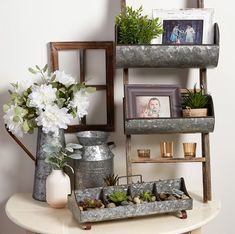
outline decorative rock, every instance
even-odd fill
[[[156,196],[152,196],[151,198],[151,202],[155,202],[156,200]]]
[[[178,199],[181,199],[182,195],[178,195],[180,194],[174,192],[173,195],[175,197]]]
[[[159,195],[160,199],[163,200],[167,199],[167,195],[165,193],[161,192]]]
[[[186,200],[184,199],[188,199],[190,198],[186,195],[184,193],[181,197],[181,199]]]
[[[135,204],[140,204],[141,202],[139,197],[135,197],[134,196],[133,201]]]
[[[184,192],[178,189],[174,188],[172,190],[174,194],[177,194],[182,196],[184,193]]]
[[[177,198],[175,196],[171,195],[169,195],[167,199],[168,200],[177,200]]]
[[[128,201],[122,201],[121,204],[122,206],[126,206],[130,204]]]
[[[127,196],[127,200],[130,201],[132,201],[132,197],[131,196]]]
[[[108,208],[115,208],[116,207],[115,203],[109,203],[105,206]]]

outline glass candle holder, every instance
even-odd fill
[[[183,143],[183,147],[185,159],[186,158],[196,157],[196,147],[197,143]]]
[[[150,158],[150,149],[139,149],[137,150],[138,156],[138,157],[143,158]]]
[[[160,142],[160,149],[161,157],[166,158],[172,158],[173,156],[173,142]]]

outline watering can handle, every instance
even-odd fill
[[[5,124],[5,127],[10,136],[16,141],[16,142],[25,152],[33,161],[36,161],[36,159],[31,153],[24,145],[13,133],[12,135],[12,131],[11,133]]]
[[[110,150],[111,150],[116,147],[115,143],[111,141],[112,142],[108,142],[107,144]]]

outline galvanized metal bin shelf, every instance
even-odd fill
[[[125,118],[124,125],[124,131],[126,135],[137,134],[148,134],[171,133],[208,133],[214,131],[215,119],[213,103],[212,97],[209,95],[210,104],[209,105],[209,116],[205,117],[195,117],[173,118],[154,118],[148,119],[144,118],[129,119]]]
[[[151,215],[159,213],[166,213],[179,211],[183,211],[192,209],[193,205],[193,201],[187,192],[183,177],[178,179],[166,180],[132,184],[130,185],[123,185],[93,188],[90,188],[82,190],[77,190],[73,191],[71,195],[68,196],[69,208],[73,214],[74,218],[80,223],[88,223],[109,220],[122,219],[132,217]],[[140,204],[133,204],[124,206],[120,206],[113,208],[106,208],[83,211],[80,210],[78,206],[78,202],[82,201],[86,198],[91,198],[102,199],[102,197],[105,197],[115,191],[122,191],[128,194],[129,193],[134,195],[142,193],[144,191],[148,191],[160,193],[163,192],[170,192],[174,189],[181,190],[184,194],[188,196],[188,199],[171,200],[163,201],[159,201]]]
[[[165,68],[205,68],[216,67],[218,63],[219,55],[219,28],[216,23],[214,26],[214,44],[190,45],[164,45],[160,44],[146,45],[116,45],[116,68]]]

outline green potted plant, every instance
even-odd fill
[[[113,174],[111,174],[109,175],[104,178],[104,183],[105,181],[106,186],[113,186],[117,185],[118,179],[119,178],[117,174],[116,176]]]
[[[159,18],[151,19],[149,19],[147,15],[142,15],[142,13],[143,9],[141,5],[140,8],[135,10],[131,7],[127,5],[124,9],[123,13],[121,13],[117,16],[115,21],[117,32],[117,43],[120,44],[150,44],[152,39],[153,39],[159,36],[163,31],[162,25],[159,22]]]
[[[116,28],[115,32],[116,32],[115,38],[116,38],[116,68],[142,67],[154,67],[159,61],[159,53],[160,45],[152,45],[151,41],[163,33],[163,29],[162,25],[159,21],[159,18],[150,19],[147,15],[142,14],[143,9],[142,6],[138,9],[134,9],[129,6],[124,6],[122,12],[118,15],[117,15],[115,20]]]
[[[67,195],[71,193],[71,188],[70,179],[68,175],[64,171],[65,167],[69,167],[73,172],[73,168],[67,163],[67,159],[69,158],[77,159],[81,158],[81,153],[80,155],[79,150],[82,146],[78,144],[68,143],[65,148],[59,143],[52,144],[47,144],[43,145],[43,151],[49,154],[44,161],[52,166],[52,171],[48,176],[46,180],[46,200],[49,205],[54,208],[63,208],[67,203]],[[74,149],[78,150],[75,154]]]
[[[182,109],[183,107],[183,117],[203,117],[208,115],[208,109],[209,101],[209,97],[203,93],[203,89],[201,87],[200,90],[198,90],[196,88],[196,83],[192,91],[187,89],[187,92],[185,96],[183,96]]]

